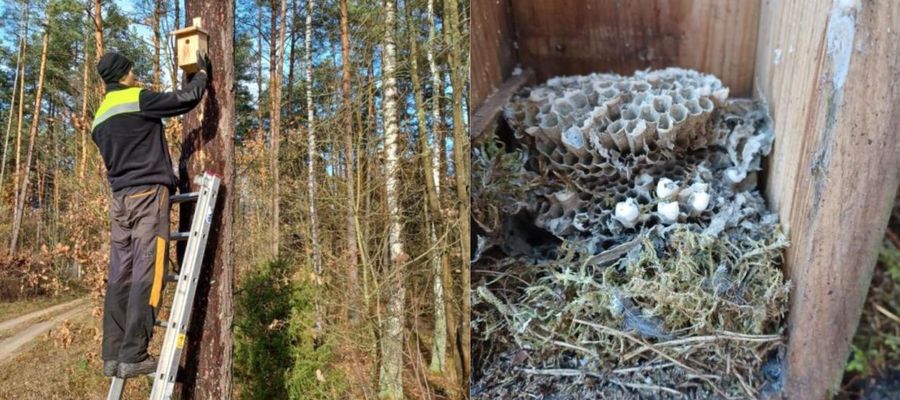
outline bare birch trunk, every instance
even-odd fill
[[[410,72],[414,97],[422,164],[424,173],[426,190],[426,224],[429,230],[430,252],[428,257],[432,270],[434,305],[434,328],[432,354],[430,368],[433,372],[440,373],[446,372],[446,361],[447,331],[443,293],[444,287],[441,268],[441,256],[444,247],[437,241],[437,224],[440,218],[439,205],[436,201],[437,197],[434,175],[430,173],[433,169],[427,124],[427,120],[418,69],[418,48],[415,27],[411,17],[409,26],[410,38]]]
[[[312,13],[314,9],[314,0],[308,0],[305,31],[305,66],[306,96],[308,120],[308,167],[307,186],[309,201],[309,207],[312,238],[313,268],[317,278],[317,283],[321,285],[323,281],[323,274],[321,256],[321,250],[319,246],[318,229],[318,220],[316,204],[316,182],[315,178],[317,151],[316,146],[315,115],[314,105],[312,99],[312,59],[311,55],[312,21]],[[320,312],[318,322],[322,322]]]
[[[384,117],[386,198],[389,217],[389,235],[390,261],[385,276],[388,299],[386,314],[381,334],[380,398],[391,400],[400,400],[404,398],[402,373],[403,369],[403,361],[405,290],[403,267],[408,258],[401,235],[401,217],[399,207],[399,156],[398,141],[399,137],[398,96],[396,77],[395,12],[395,0],[387,0],[384,4],[385,32],[383,57],[383,107]]]
[[[429,21],[429,39],[427,49],[427,58],[431,75],[432,87],[432,132],[431,139],[435,150],[432,154],[432,162],[431,162],[433,178],[438,197],[440,196],[441,182],[441,172],[440,167],[441,155],[440,155],[443,145],[439,142],[442,136],[439,132],[441,125],[441,106],[440,101],[442,93],[441,76],[434,55],[437,45],[436,24],[434,14],[434,0],[428,0],[427,7],[427,13]]]
[[[42,41],[42,52],[38,84],[35,96],[35,104],[30,132],[29,146],[26,161],[20,192],[17,195],[16,206],[10,242],[10,254],[15,255],[24,211],[24,205],[28,189],[29,177],[39,122],[47,57],[49,37],[49,20],[44,20],[44,31]]]
[[[430,152],[432,162],[430,166],[433,177],[434,190],[430,195],[435,222],[443,219],[440,197],[442,170],[442,160],[446,159],[444,149],[445,135],[441,104],[442,92],[442,71],[436,63],[435,55],[438,51],[438,39],[434,6],[434,0],[428,0],[427,13],[429,20],[429,38],[427,52],[432,85],[432,141],[434,150]],[[468,365],[468,360],[463,358],[463,354],[457,343],[459,328],[457,315],[451,303],[443,302],[447,340],[450,344],[447,364],[444,371],[453,371],[452,379],[458,384],[468,376],[464,365]],[[458,298],[454,292],[449,256],[446,252],[441,252],[439,275],[443,276],[442,287],[444,300]],[[463,295],[467,296],[468,286],[463,286]],[[463,398],[467,392],[457,394]]]

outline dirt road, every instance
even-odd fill
[[[0,364],[12,359],[14,356],[27,349],[29,343],[35,338],[51,329],[62,322],[90,311],[90,304],[88,299],[80,299],[30,313],[7,321],[0,322],[0,331],[15,330],[14,334],[0,341]],[[45,319],[48,315],[50,319]]]

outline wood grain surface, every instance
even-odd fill
[[[768,163],[767,198],[778,211],[792,241],[786,253],[787,273],[795,284],[789,318],[789,348],[787,358],[787,399],[828,399],[837,389],[856,329],[900,175],[900,109],[900,90],[895,89],[900,69],[900,3],[888,1],[820,0],[801,5],[796,2],[765,1],[762,6],[756,68],[756,96],[768,103],[776,135],[775,147]]]
[[[630,74],[639,69],[678,66],[715,74],[730,88],[733,96],[751,96],[760,2],[756,0],[727,1],[711,0],[514,0],[512,10],[520,61],[523,65],[535,69],[539,82],[553,76],[612,71],[623,74]]]

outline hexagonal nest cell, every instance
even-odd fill
[[[605,74],[559,77],[517,93],[505,107],[503,128],[473,150],[473,216],[478,240],[473,267],[473,394],[476,399],[516,398],[522,393],[557,393],[563,398],[753,398],[779,389],[782,380],[783,322],[790,286],[781,273],[781,253],[788,243],[757,187],[762,158],[770,152],[773,136],[765,110],[750,100],[728,99],[728,91],[716,77],[683,68],[640,71],[631,76]]]

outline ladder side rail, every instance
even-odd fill
[[[113,377],[111,381],[110,388],[108,393],[107,400],[120,400],[124,391],[125,379],[117,377]]]
[[[169,398],[174,390],[175,380],[186,333],[190,319],[194,297],[211,224],[219,187],[219,179],[211,175],[206,175],[202,187],[191,225],[191,235],[188,240],[187,247],[181,273],[172,307],[157,371],[154,377],[154,383],[150,398],[159,400]]]
[[[205,219],[215,204],[215,198],[211,199],[213,178],[205,176],[202,182],[201,198],[198,202],[192,222],[189,241],[182,268],[183,269],[173,304],[159,364],[156,375],[151,399],[160,399],[170,396],[174,383],[181,352],[179,346],[183,346],[184,336],[190,316],[190,309],[193,303],[193,294],[199,274],[199,261],[202,261],[202,252],[205,247],[209,226]],[[172,381],[171,388],[167,387],[167,381]]]

